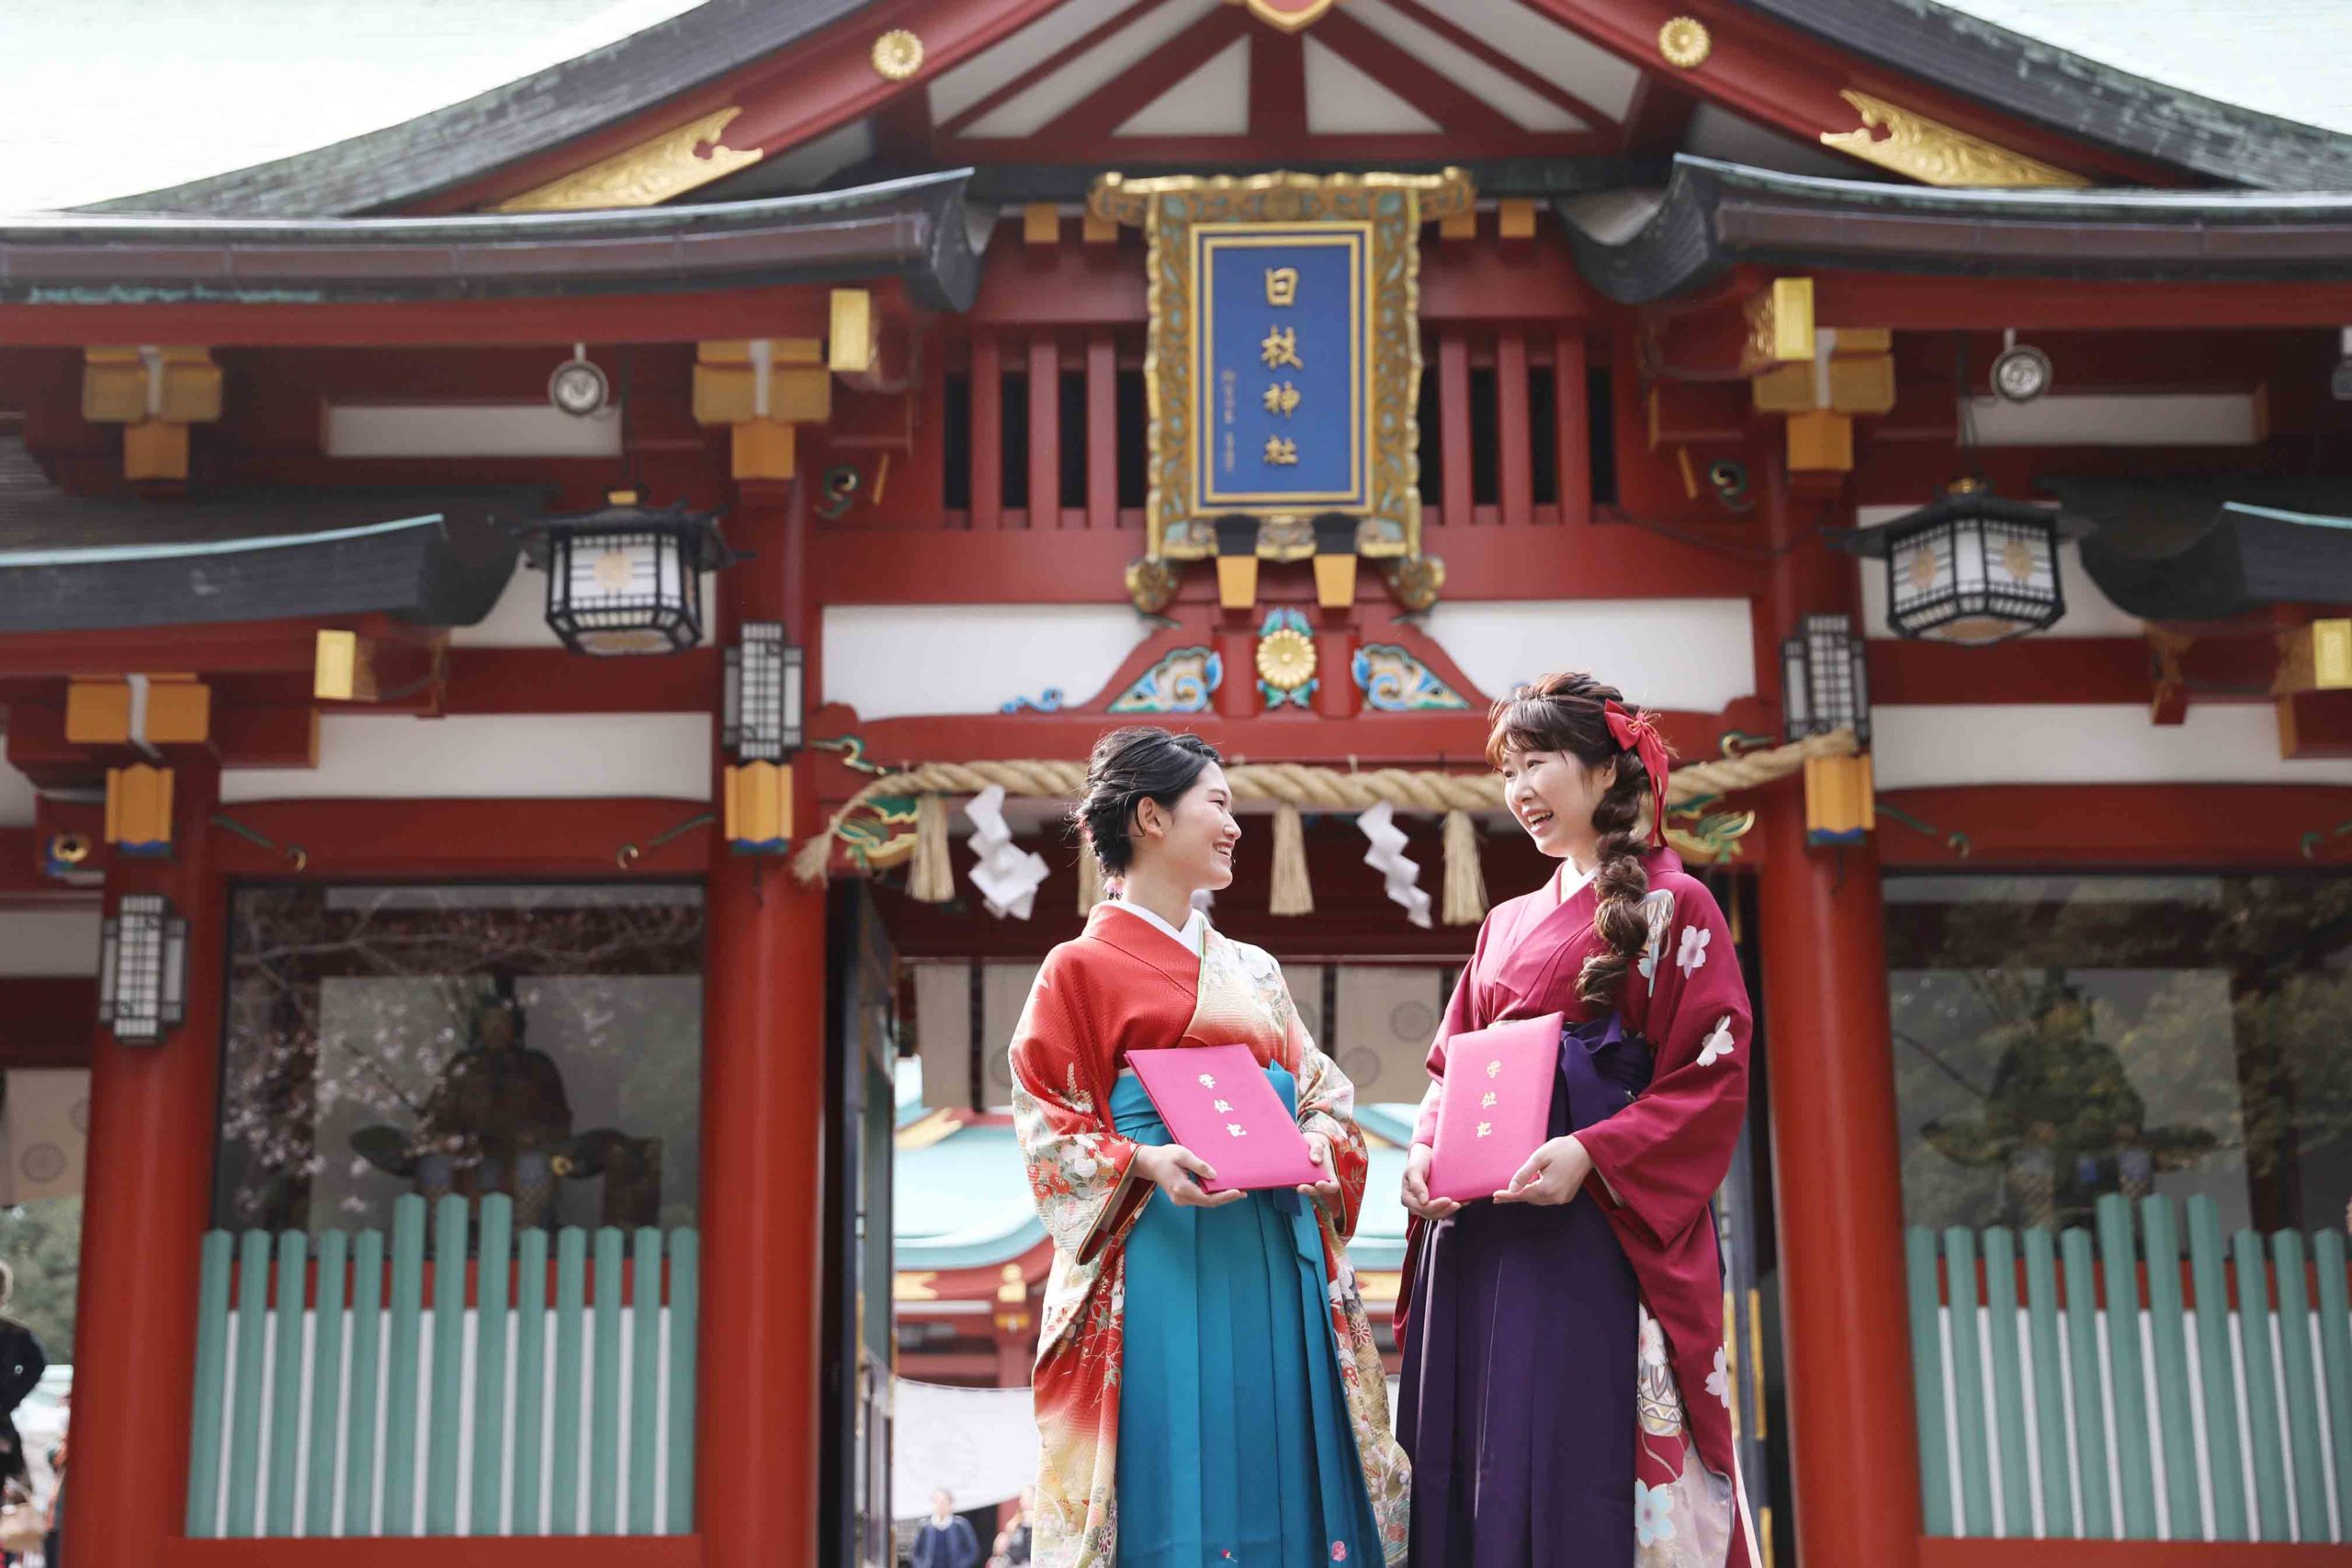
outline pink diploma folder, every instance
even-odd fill
[[[1531,1154],[1544,1142],[1565,1018],[1557,1012],[1536,1019],[1509,1021],[1450,1037],[1428,1189],[1432,1197],[1465,1201],[1489,1198],[1505,1189]]]
[[[1315,1164],[1295,1120],[1248,1045],[1168,1048],[1133,1052],[1127,1059],[1175,1140],[1216,1170],[1216,1180],[1200,1183],[1205,1192],[1293,1188],[1327,1179],[1329,1172]]]

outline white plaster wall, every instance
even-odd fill
[[[822,612],[822,701],[849,704],[867,721],[910,716],[993,714],[1015,695],[1036,700],[1048,688],[1060,688],[1068,705],[1086,703],[1103,689],[1133,649],[1151,634],[1151,626],[1129,608],[1116,605],[830,605]]]
[[[34,823],[37,791],[31,781],[4,760],[0,760],[0,829],[30,827]]]
[[[1428,614],[1424,627],[1487,698],[1544,673],[1560,670],[1590,670],[1643,705],[1713,713],[1757,690],[1750,604],[1746,599],[1612,600],[1442,602]]]
[[[2140,637],[2146,624],[2117,605],[2099,590],[2082,565],[2077,543],[2062,540],[2057,552],[2061,586],[2066,611],[2051,628],[2032,635],[2046,637]],[[1894,636],[1887,625],[1886,565],[1881,560],[1858,558],[1855,570],[1859,572],[1864,636],[1871,638],[1889,639]],[[1877,526],[1917,509],[1916,505],[1860,506],[1856,513],[1858,526]]]
[[[223,803],[298,798],[666,797],[704,801],[710,797],[713,719],[703,714],[471,715],[436,719],[400,716],[330,716],[322,719],[320,765],[314,770],[223,770],[220,785]]]
[[[95,897],[45,903],[38,907],[0,909],[0,976],[86,976],[97,974],[102,912],[98,899]]]
[[[2282,760],[2274,710],[2268,704],[2191,706],[2182,726],[2152,725],[2144,705],[1881,705],[1871,710],[1874,783],[1880,790],[1960,784],[2120,783],[2352,784],[2352,760]]]

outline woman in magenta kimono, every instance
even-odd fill
[[[1412,1462],[1411,1561],[1419,1568],[1559,1568],[1616,1562],[1652,1568],[1744,1568],[1757,1561],[1735,1465],[1723,1317],[1723,1277],[1710,1199],[1727,1171],[1745,1107],[1751,1012],[1734,947],[1715,901],[1665,845],[1661,824],[1668,755],[1649,716],[1588,674],[1550,675],[1495,704],[1489,750],[1513,817],[1560,868],[1540,889],[1497,906],[1487,918],[1427,1060],[1431,1077],[1404,1177],[1404,1203],[1414,1217],[1397,1314],[1404,1355],[1397,1434]],[[1430,1198],[1427,1184],[1450,1037],[1503,1021],[1560,1013],[1566,1019],[1546,1141],[1494,1198],[1464,1204]]]

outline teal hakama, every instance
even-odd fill
[[[1339,1373],[1317,1216],[1306,1198],[1288,1190],[1253,1192],[1246,1201],[1212,1209],[1182,1207],[1159,1198],[1147,1202],[1127,1240],[1117,1475],[1119,1568],[1201,1568],[1232,1562],[1256,1568],[1382,1562],[1381,1547]],[[1119,1134],[1148,1145],[1172,1140],[1140,1082],[1128,1073],[1117,1079],[1110,1108]],[[1278,1065],[1267,1073],[1287,1105],[1296,1108],[1295,1080]]]

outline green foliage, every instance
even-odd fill
[[[15,1290],[5,1314],[28,1325],[38,1337],[51,1363],[70,1363],[74,1356],[74,1325],[84,1201],[79,1195],[0,1208],[0,1256],[15,1272]]]

